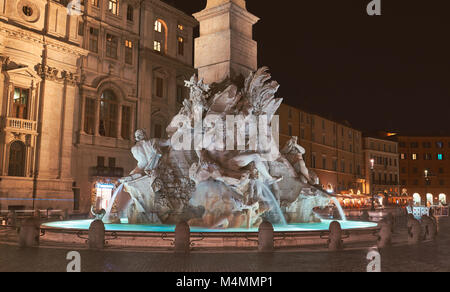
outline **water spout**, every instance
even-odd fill
[[[120,186],[115,189],[117,190],[115,190],[110,203],[107,208],[104,218],[105,221],[110,220],[110,216],[112,209],[113,206],[117,198],[118,194],[120,194],[122,191],[124,186],[122,183]]]
[[[284,226],[288,225],[279,203],[268,186],[261,182],[258,182],[257,185],[258,186],[258,190],[265,199],[268,200],[271,205],[272,209],[273,210],[274,210],[279,218],[280,222],[279,223]]]
[[[347,219],[341,205],[337,199],[336,197],[332,197],[332,200],[336,206],[336,207],[338,210],[342,221],[347,221]]]

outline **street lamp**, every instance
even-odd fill
[[[371,158],[373,159],[370,159],[370,164],[371,176],[370,180],[371,182],[370,187],[370,191],[372,195],[371,206],[371,210],[374,211],[375,211],[375,201],[374,186],[374,169],[375,159]]]

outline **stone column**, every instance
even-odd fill
[[[182,253],[186,254],[190,252],[190,229],[189,225],[185,222],[180,222],[182,223],[177,224],[175,231],[175,253]]]
[[[258,232],[258,251],[261,252],[273,252],[274,248],[274,230],[273,226],[270,222],[266,221],[264,221],[260,226]]]
[[[199,77],[204,79],[206,83],[220,82],[229,77],[234,78],[242,74],[245,77],[257,69],[257,44],[253,39],[253,26],[260,20],[246,10],[245,0],[208,0],[207,5],[205,9],[193,15],[200,23],[200,37],[195,40],[195,68],[198,69]]]

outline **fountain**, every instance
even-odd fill
[[[297,144],[297,137],[292,137],[280,151],[278,145],[277,134],[278,126],[276,113],[282,101],[274,97],[280,85],[271,80],[266,68],[262,68],[248,76],[243,83],[227,80],[219,84],[206,85],[194,75],[186,84],[190,91],[190,98],[184,101],[183,107],[167,128],[169,140],[147,139],[145,131],[139,129],[136,133],[136,144],[131,151],[138,164],[128,177],[122,178],[103,219],[107,231],[152,232],[173,232],[177,223],[185,221],[191,226],[191,231],[206,233],[256,232],[261,223],[269,220],[274,226],[276,232],[296,231],[327,230],[332,221],[322,220],[312,211],[317,207],[323,207],[334,201],[341,214],[342,229],[354,229],[374,227],[373,223],[347,221],[338,201],[320,188],[317,175],[306,167],[303,157],[305,149]],[[43,224],[47,228],[87,230],[92,220],[54,222]],[[129,200],[125,203],[117,204],[118,200]]]

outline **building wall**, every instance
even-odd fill
[[[396,141],[387,140],[374,137],[364,137],[364,154],[365,168],[366,186],[370,194],[386,193],[392,195],[397,195],[401,194],[399,187],[399,177],[398,144]],[[373,170],[370,162],[373,158],[374,163]]]
[[[79,90],[77,86],[79,73],[79,61],[86,53],[80,46],[82,41],[77,34],[78,15],[68,15],[66,8],[56,2],[40,0],[0,0],[0,56],[2,63],[0,78],[1,101],[0,106],[1,119],[0,150],[0,195],[3,199],[1,208],[12,206],[43,208],[50,206],[57,208],[66,207],[71,204],[73,176],[71,162],[76,101]],[[37,199],[33,205],[32,197]]]
[[[401,136],[398,137],[400,158],[400,183],[402,191],[406,192],[411,196],[418,193],[422,199],[422,204],[426,203],[426,194],[433,194],[434,203],[439,203],[439,194],[445,194],[447,203],[448,203],[450,191],[450,137],[423,137]],[[429,184],[426,183],[425,176],[425,170],[429,170]]]
[[[178,110],[187,91],[178,89],[194,74],[193,63],[193,27],[198,24],[193,18],[158,0],[85,1],[79,8],[82,13],[68,12],[66,0],[0,0],[0,56],[2,63],[0,78],[0,113],[2,120],[0,139],[0,197],[11,199],[1,201],[1,209],[12,206],[33,207],[33,197],[37,197],[35,208],[74,209],[76,199],[78,211],[85,213],[90,209],[95,182],[115,182],[134,168],[136,163],[129,151],[134,144],[134,131],[138,128],[146,129],[149,137],[164,137],[164,130],[169,120]],[[19,119],[11,113],[18,110],[14,97],[15,87],[29,90],[28,115],[27,119]],[[11,151],[15,157],[23,160],[24,170],[12,163],[15,176],[9,174]],[[156,76],[163,79],[163,93],[161,97],[156,96]],[[164,26],[161,32],[154,30],[157,19]],[[154,41],[162,42],[162,51],[155,50]],[[183,43],[181,51],[179,45],[180,39]]]
[[[300,145],[305,148],[306,154],[304,158],[308,168],[313,169],[318,175],[324,189],[331,189],[339,193],[359,192],[364,193],[364,182],[363,167],[364,165],[362,147],[362,132],[348,126],[290,106],[282,104],[278,112],[280,119],[280,143],[281,148],[291,136],[297,136]]]

